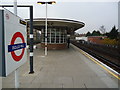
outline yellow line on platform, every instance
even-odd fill
[[[108,72],[115,77],[120,80],[120,77],[109,70],[98,62],[94,59],[81,50],[79,51],[91,60],[100,66]]]

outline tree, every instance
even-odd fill
[[[104,25],[102,25],[103,26],[100,26],[99,30],[103,33],[101,34],[105,34],[106,33],[106,29]]]
[[[101,31],[96,31],[97,35],[99,36],[103,35],[99,32]]]
[[[91,33],[88,31],[86,35],[86,37],[89,36],[91,36]]]
[[[104,44],[111,45],[117,45],[118,43],[118,41],[114,39],[113,39],[106,38],[102,40],[103,45]]]
[[[109,38],[112,39],[117,39],[118,37],[118,28],[117,30],[115,26],[114,26],[108,35]]]
[[[98,31],[93,30],[95,31],[92,32],[92,36],[100,36],[102,34]]]

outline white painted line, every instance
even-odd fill
[[[118,79],[120,80],[120,76],[119,78],[120,74],[120,73],[119,73],[110,67],[100,61],[86,52],[80,49],[74,45],[72,43],[72,46],[78,50],[84,55],[93,61],[107,71],[112,75]]]
[[[33,34],[30,34],[30,38],[33,38]]]
[[[110,67],[100,61],[96,58],[92,56],[86,52],[82,50],[80,51],[82,51],[86,54],[88,55],[101,64],[113,72],[118,75],[120,75],[120,73],[119,73]]]
[[[38,47],[35,45],[32,47],[35,49]]]
[[[30,56],[33,56],[33,52],[30,52]]]
[[[44,56],[39,56],[42,57],[46,57]]]
[[[26,47],[28,50],[29,46],[29,45],[27,45]]]
[[[35,45],[34,44],[33,49],[37,49],[37,46]],[[29,45],[27,45],[26,47],[28,50],[29,46]]]
[[[45,47],[45,55],[47,55],[47,47]]]

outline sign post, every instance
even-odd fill
[[[14,0],[14,14],[17,15],[17,0]]]
[[[33,66],[33,7],[30,7],[30,70],[29,74],[33,74],[34,73]]]
[[[19,70],[17,68],[15,71],[15,88],[18,88],[19,86],[19,77],[18,79],[19,74]],[[17,0],[14,0],[14,14],[17,15]]]

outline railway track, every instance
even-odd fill
[[[99,48],[101,47],[97,48],[96,46],[92,46],[88,44],[86,45],[79,42],[73,41],[71,41],[72,45],[73,43],[74,45],[88,53],[99,60],[107,65],[116,71],[120,73],[120,61],[119,63],[120,58],[118,54],[118,57],[117,55],[112,53],[113,52],[106,51],[105,53],[105,49],[103,50]]]

